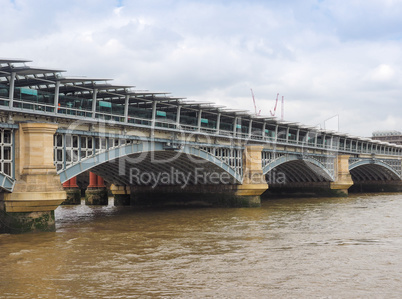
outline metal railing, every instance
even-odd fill
[[[0,97],[0,109],[5,109],[13,111],[37,114],[46,114],[50,113],[55,116],[63,115],[68,118],[87,118],[95,120],[101,120],[117,122],[128,125],[145,127],[151,129],[187,132],[191,134],[195,132],[214,136],[256,141],[267,144],[290,145],[297,147],[334,151],[352,154],[379,154],[402,157],[402,149],[394,149],[394,147],[385,145],[378,146],[374,143],[368,142],[363,146],[361,140],[359,146],[352,144],[339,142],[340,137],[336,137],[333,142],[327,143],[328,139],[323,142],[314,138],[306,139],[305,135],[302,140],[296,140],[291,136],[285,139],[281,136],[287,135],[282,131],[277,133],[277,137],[271,136],[264,136],[262,130],[252,131],[251,134],[237,131],[218,129],[209,127],[186,124],[181,123],[179,124],[172,120],[152,119],[130,115],[126,119],[124,115],[99,111],[95,111],[62,106],[54,107],[54,105],[31,101],[23,100],[17,98],[13,100],[13,108],[7,106],[11,101],[7,98]]]

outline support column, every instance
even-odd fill
[[[57,82],[56,80],[56,84],[54,94],[54,113],[56,114],[58,113],[59,101],[59,95],[60,83],[62,83],[58,80]]]
[[[128,95],[126,95],[125,99],[124,114],[124,122],[127,123],[128,123],[128,116],[129,104],[129,100],[130,96]]]
[[[79,188],[79,186],[77,184],[77,177],[74,177],[69,180],[70,182],[70,187],[73,188]]]
[[[114,196],[114,206],[129,206],[130,204],[130,187],[128,186],[117,186],[112,184],[110,188],[111,191]]]
[[[66,200],[62,202],[62,205],[80,205],[81,203],[81,190],[80,190],[78,185],[77,184],[77,179],[78,178],[74,177],[69,180],[64,183],[63,182],[63,187],[66,192],[67,196]]]
[[[216,134],[218,134],[219,136],[220,132],[220,125],[221,113],[218,113],[217,117],[216,126]]]
[[[177,106],[176,119],[176,128],[179,129],[180,129],[180,122],[181,106],[179,105]]]
[[[102,177],[98,176],[97,177],[97,187],[100,188],[104,188],[106,187],[104,183],[104,179]]]
[[[88,188],[96,188],[97,186],[97,175],[95,173],[91,172],[89,172],[89,183]]]
[[[15,144],[15,170],[16,184],[12,193],[2,193],[0,199],[0,230],[4,232],[13,233],[19,233],[31,231],[55,231],[55,222],[54,211],[66,198],[66,193],[63,189],[59,176],[53,163],[53,141],[58,124],[40,123],[20,123],[19,129],[16,133]]]
[[[97,101],[97,97],[98,89],[94,89],[93,91],[92,106],[92,118],[95,118],[96,116],[96,111]]]
[[[243,153],[243,180],[242,184],[237,186],[237,190],[235,195],[240,197],[247,201],[249,206],[261,206],[261,201],[260,196],[269,188],[262,170],[262,152],[263,146],[252,145],[246,147]]]
[[[14,72],[12,72],[10,76],[9,96],[9,107],[12,108],[13,108],[14,91],[15,85],[15,81],[16,73]]]
[[[70,186],[70,180],[67,181],[62,184],[63,188],[69,188]]]
[[[86,191],[85,192],[85,204],[88,205],[108,205],[108,195],[107,190],[105,186],[104,181],[101,177],[96,175],[95,173],[89,172],[89,184]]]
[[[353,185],[353,181],[350,174],[349,169],[349,159],[350,155],[338,155],[337,157],[337,161],[335,161],[335,181],[330,183],[330,188],[333,190],[337,190],[340,194],[345,195],[349,194],[348,193],[348,188],[352,186]]]
[[[202,115],[202,111],[201,108],[198,112],[197,125],[197,131],[200,132],[201,130],[201,123]]]

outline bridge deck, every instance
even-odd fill
[[[76,78],[61,76],[63,71],[57,70],[30,67],[25,65],[26,60],[1,59],[0,64],[0,112],[5,122],[15,114],[40,116],[71,121],[81,120],[87,122],[105,122],[122,126],[149,129],[154,129],[171,132],[183,132],[193,134],[207,134],[211,136],[223,138],[232,138],[265,144],[290,145],[298,147],[335,151],[352,154],[373,154],[402,156],[402,146],[372,140],[368,138],[357,137],[339,133],[282,121],[269,117],[256,116],[245,111],[232,110],[206,102],[196,102],[170,96],[167,92],[155,92],[134,90],[129,86],[113,85],[108,83],[109,79],[94,79],[82,77]]]

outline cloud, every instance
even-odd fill
[[[250,88],[254,90],[257,103],[266,115],[273,107],[277,92],[285,97],[285,119],[313,125],[339,114],[341,130],[357,135],[369,135],[380,128],[401,130],[399,123],[388,119],[398,119],[402,111],[400,103],[402,76],[401,1],[294,1],[194,1],[105,1],[85,0],[61,1],[39,0],[35,1],[19,0],[13,2],[0,0],[0,17],[7,26],[0,40],[0,56],[33,59],[35,65],[67,69],[69,75],[86,75],[90,77],[115,78],[116,83],[134,85],[139,89],[171,91],[173,95],[215,102],[234,108],[253,110]]]

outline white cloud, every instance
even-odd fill
[[[391,80],[394,78],[395,72],[393,68],[389,65],[385,64],[382,64],[380,65],[370,72],[370,78],[374,81],[378,81],[382,82]]]
[[[77,0],[72,1],[28,0],[16,0],[15,4],[6,0],[0,0],[0,18],[5,25],[0,42],[0,56],[33,59],[35,65],[67,69],[69,75],[86,75],[90,77],[115,78],[118,83],[134,85],[139,89],[146,89],[170,91],[175,95],[194,99],[212,101],[234,108],[253,110],[250,88],[254,90],[258,105],[266,115],[273,106],[277,92],[285,96],[285,119],[315,125],[339,114],[341,130],[358,135],[368,135],[379,128],[400,130],[399,116],[402,112],[400,101],[402,97],[402,21],[399,16],[402,9],[402,1],[314,1],[197,1],[113,1]]]

